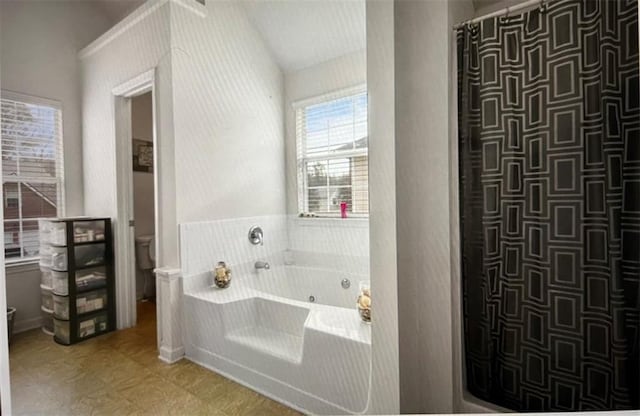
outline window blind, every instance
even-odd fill
[[[300,212],[317,214],[329,216],[340,215],[340,203],[346,203],[348,213],[359,215],[368,215],[368,143],[367,120],[367,96],[365,91],[301,106],[296,109],[297,159],[298,165],[298,204]]]
[[[36,258],[39,254],[38,219],[56,217],[63,214],[63,186],[62,117],[60,107],[57,103],[42,99],[3,92],[0,101],[0,122],[2,163],[5,259],[9,261]]]

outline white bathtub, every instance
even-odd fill
[[[327,270],[292,266],[281,266],[266,270],[254,271],[233,277],[232,285],[226,289],[208,287],[209,276],[199,275],[200,283],[185,285],[184,308],[187,324],[185,330],[185,349],[187,358],[237,381],[305,413],[324,414],[363,413],[367,407],[370,381],[371,326],[361,321],[355,307],[359,281],[366,277]],[[350,279],[351,287],[345,290],[341,284],[343,279]],[[316,302],[309,302],[312,295]]]

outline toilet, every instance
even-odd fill
[[[138,268],[142,271],[144,278],[143,300],[147,298],[151,295],[147,291],[148,281],[153,275],[153,270],[155,267],[155,240],[153,235],[142,235],[135,238],[136,244],[136,260]]]
[[[136,259],[138,267],[142,270],[152,270],[155,266],[155,241],[153,235],[142,235],[135,238],[136,244]]]

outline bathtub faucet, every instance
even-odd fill
[[[270,268],[270,266],[268,262],[260,261],[256,261],[254,267],[255,265],[255,269],[262,269],[269,270]]]

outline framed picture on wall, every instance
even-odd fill
[[[132,142],[133,168],[134,171],[153,173],[153,142],[137,139],[133,139]]]

